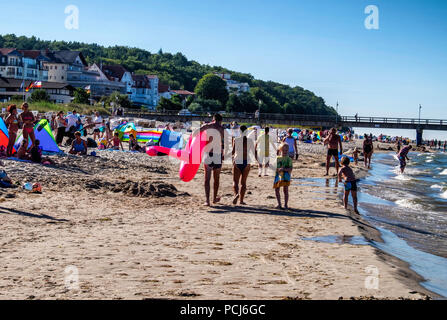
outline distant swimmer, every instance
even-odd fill
[[[335,160],[335,165],[337,173],[338,173],[339,169],[339,150],[341,155],[342,153],[343,155],[343,149],[341,137],[337,134],[337,130],[334,128],[332,128],[328,136],[324,141],[324,145],[328,145],[328,149],[326,165],[326,176],[328,176],[329,174],[330,163],[333,156]],[[340,146],[340,151],[339,149]]]
[[[398,155],[398,158],[400,162],[400,167],[402,175],[403,174],[405,170],[407,163],[406,161],[411,159],[408,158],[408,153],[412,150],[412,146],[410,145],[409,145],[402,148]]]

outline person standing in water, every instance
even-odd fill
[[[332,128],[329,134],[324,140],[324,145],[328,145],[328,149],[326,165],[326,175],[324,176],[328,176],[329,172],[330,164],[332,157],[335,159],[335,165],[337,174],[339,170],[339,147],[340,149],[340,154],[343,154],[343,149],[341,137],[337,134],[337,132],[336,128]]]
[[[403,174],[405,170],[407,164],[406,161],[411,159],[408,158],[408,153],[412,150],[412,146],[410,145],[408,145],[401,149],[401,150],[398,155],[398,158],[400,162],[400,167],[402,175]]]
[[[338,174],[339,182],[344,182],[345,188],[344,199],[344,203],[345,209],[348,209],[348,204],[349,196],[350,192],[352,195],[355,213],[359,214],[357,206],[358,204],[357,193],[358,189],[357,184],[357,180],[353,171],[350,165],[350,159],[347,157],[343,157],[341,161],[342,167]]]
[[[370,136],[366,135],[365,138],[363,145],[364,156],[365,166],[366,167],[369,169],[371,168],[371,159],[374,152],[374,147],[372,137],[372,133]]]
[[[200,128],[200,132],[206,132],[207,138],[207,146],[209,150],[204,151],[203,158],[204,158],[205,178],[205,186],[206,206],[211,206],[210,197],[210,185],[211,175],[213,175],[214,185],[213,203],[215,204],[219,203],[221,199],[218,195],[223,158],[224,150],[224,129],[222,125],[223,117],[219,114],[215,114],[213,118],[213,122],[204,125]],[[213,141],[216,139],[220,141]]]

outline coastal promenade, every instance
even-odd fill
[[[432,130],[447,131],[447,120],[435,119],[398,118],[376,117],[344,116],[307,115],[287,114],[262,114],[258,117],[251,113],[233,113],[231,114],[223,114],[224,122],[234,122],[243,123],[279,125],[297,126],[320,127],[342,127],[404,129],[416,130],[421,137],[424,130]],[[167,122],[174,122],[178,121],[182,122],[193,121],[211,121],[211,115],[192,115],[180,114],[177,112],[168,112],[128,111],[126,116],[150,119]]]

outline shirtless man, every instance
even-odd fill
[[[328,145],[328,149],[326,165],[326,173],[325,177],[329,175],[330,162],[333,156],[335,160],[335,164],[337,175],[339,171],[339,146],[340,148],[340,154],[343,154],[343,149],[341,137],[337,134],[337,130],[334,128],[332,128],[328,136],[324,141],[324,145]]]
[[[400,167],[402,175],[403,174],[405,170],[407,164],[406,161],[409,160],[408,155],[408,153],[412,150],[412,146],[410,145],[408,145],[401,149],[401,150],[398,155],[398,158],[400,162]]]
[[[210,185],[211,175],[213,175],[214,185],[213,202],[214,204],[219,203],[221,199],[218,195],[220,180],[220,176],[222,165],[224,150],[224,129],[222,126],[223,117],[219,114],[215,114],[213,118],[213,122],[204,125],[200,128],[200,132],[207,131],[207,146],[209,150],[205,149],[203,157],[204,158],[205,178],[205,184],[206,206],[210,206]],[[220,139],[220,141],[214,141],[214,139]]]

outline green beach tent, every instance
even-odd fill
[[[42,151],[56,153],[60,153],[62,152],[58,146],[56,142],[50,126],[47,119],[40,120],[35,126],[34,129],[35,138],[40,141],[40,147],[42,147]],[[15,150],[18,150],[23,140],[23,135],[19,135],[14,146]],[[31,141],[30,139],[28,146],[29,148],[31,145]]]

